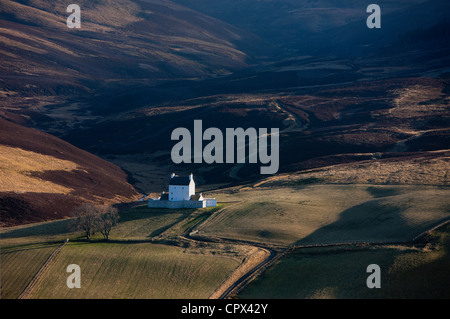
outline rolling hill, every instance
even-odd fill
[[[448,2],[444,0],[416,0],[412,1],[396,0],[384,1],[380,3],[382,14],[382,30],[371,30],[366,27],[366,20],[368,16],[366,9],[372,1],[350,0],[341,1],[325,0],[302,1],[288,0],[271,0],[267,1],[237,0],[224,1],[216,0],[174,0],[176,2],[229,23],[258,35],[268,43],[273,43],[276,48],[275,52],[284,56],[291,57],[296,54],[302,55],[311,54],[350,54],[354,56],[369,52],[375,45],[395,42],[398,35],[416,29],[425,29],[445,19],[448,11]],[[372,46],[368,48],[360,46],[368,43]]]
[[[36,0],[24,1],[0,0],[0,94],[3,109],[19,117],[24,126],[36,128],[56,136],[80,148],[114,163],[130,173],[136,187],[143,192],[159,192],[171,172],[192,172],[198,176],[200,185],[224,186],[260,180],[259,165],[175,165],[171,160],[171,132],[178,127],[192,128],[194,119],[202,119],[206,127],[281,128],[280,173],[295,175],[303,171],[347,164],[347,171],[357,172],[358,163],[379,160],[394,170],[400,163],[433,158],[445,166],[449,139],[449,114],[448,109],[449,67],[448,25],[444,19],[449,3],[441,0],[387,1],[383,4],[382,30],[369,30],[365,25],[367,3],[351,0],[339,2],[327,0],[301,2],[288,0],[270,1],[111,0],[81,1],[83,27],[79,30],[68,29],[65,24],[67,2],[60,0],[50,3]],[[335,181],[344,179],[334,175]]]
[[[128,183],[126,173],[116,166],[53,136],[15,123],[7,119],[18,119],[17,115],[11,115],[1,111],[0,118],[0,205],[1,227],[56,219],[70,216],[73,208],[82,202],[89,201],[100,204],[109,204],[136,199],[138,192]]]
[[[68,0],[0,0],[0,218],[2,296],[33,298],[273,298],[448,297],[449,229],[450,209],[449,203],[450,137],[450,29],[448,0],[383,0],[382,7],[382,29],[366,28],[367,0],[78,0],[82,13],[82,29],[68,29],[66,23]],[[272,175],[260,175],[261,163],[173,164],[171,132],[182,127],[193,133],[194,120],[203,120],[203,132],[208,128],[280,128],[279,171]],[[170,173],[194,173],[198,193],[217,198],[219,205],[213,208],[169,210],[148,208],[140,193],[153,195],[165,189]],[[106,241],[99,232],[89,240],[72,228],[71,211],[81,203],[120,204],[120,218]],[[369,292],[365,287],[368,263],[383,266],[383,290]],[[73,262],[83,267],[82,289],[67,289],[65,267]]]
[[[205,127],[216,127],[224,130],[228,127],[279,127],[281,132],[280,141],[280,173],[290,173],[349,163],[348,170],[358,172],[352,165],[373,160],[396,163],[415,160],[422,161],[423,156],[436,159],[446,154],[435,151],[447,150],[449,144],[448,82],[448,78],[433,79],[413,77],[363,81],[352,83],[288,89],[277,92],[264,91],[247,93],[217,95],[141,108],[131,112],[120,118],[102,120],[91,127],[73,130],[63,138],[86,150],[100,154],[126,169],[138,180],[144,192],[157,191],[163,185],[171,171],[193,172],[202,178],[199,184],[223,184],[244,183],[262,178],[259,172],[260,164],[235,165],[231,164],[182,164],[176,165],[171,162],[170,152],[175,143],[171,139],[171,132],[178,127],[192,128],[195,119],[202,119]]]
[[[140,1],[124,0],[78,1],[82,11],[82,29],[69,29],[66,25],[66,9],[70,2],[61,0],[49,2],[36,0],[24,1],[0,0],[0,7],[0,83],[0,96],[4,101],[3,107],[36,116],[36,112],[47,113],[40,108],[44,105],[53,105],[58,109],[66,101],[89,99],[98,94],[97,90],[105,88],[112,90],[127,90],[144,82],[148,87],[166,79],[189,78],[198,78],[228,74],[236,70],[246,67],[251,58],[238,47],[242,43],[246,48],[257,47],[257,37],[215,19],[168,1]]]

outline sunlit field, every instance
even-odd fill
[[[55,259],[30,296],[30,298],[109,298],[128,298],[132,299],[151,298],[207,298],[238,265],[238,261],[227,258],[185,253],[180,248],[148,243],[131,244],[103,243],[69,243]],[[66,284],[67,276],[66,267],[71,264],[78,264],[81,269],[81,289],[69,289]]]
[[[314,248],[299,249],[283,258],[263,275],[252,283],[239,294],[239,298],[409,298],[450,298],[450,254],[450,226],[446,226],[442,231],[434,232],[430,243],[424,247],[408,246],[366,247]],[[369,289],[365,283],[369,275],[366,271],[369,264],[378,264],[381,269],[381,288]]]
[[[308,186],[246,189],[230,194],[216,194],[221,201],[232,200],[240,201],[229,206],[221,213],[207,221],[198,230],[205,235],[287,245],[323,244],[349,242],[391,242],[408,241],[427,229],[450,217],[450,204],[448,200],[448,189],[444,187],[424,186],[393,186],[355,185],[306,185]]]

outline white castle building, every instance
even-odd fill
[[[192,173],[188,176],[179,176],[172,173],[169,185],[169,193],[163,192],[159,198],[152,198],[148,200],[148,207],[153,208],[192,208],[215,207],[217,206],[217,202],[215,198],[204,198],[202,194],[196,195],[195,192],[195,182]]]

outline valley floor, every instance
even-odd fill
[[[104,242],[97,234],[90,243],[81,238],[81,234],[70,230],[70,219],[4,229],[0,231],[2,248],[1,252],[2,298],[14,299],[20,296],[49,257],[67,237],[71,239],[53,259],[26,297],[39,299],[90,298],[112,299],[157,298],[169,299],[178,298],[225,298],[236,295],[240,298],[406,298],[449,297],[448,270],[449,226],[443,226],[429,234],[429,230],[450,220],[448,188],[443,186],[391,185],[336,185],[318,184],[304,185],[300,184],[272,187],[244,186],[213,192],[221,204],[217,208],[168,210],[164,209],[150,209],[144,206],[122,210],[119,224],[112,229],[110,242]],[[377,263],[382,269],[382,288],[375,290],[366,287],[366,266]],[[68,289],[66,266],[78,263],[82,272],[82,289]]]

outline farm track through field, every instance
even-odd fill
[[[233,283],[222,293],[218,299],[224,299],[232,295],[236,295],[238,293],[249,283],[266,269],[270,266],[283,255],[272,250],[269,250],[270,254],[264,261],[256,265],[256,266],[246,273]]]
[[[190,228],[190,232],[183,233],[180,237],[189,240],[213,243],[224,243],[238,245],[247,245],[260,248],[269,252],[269,255],[262,261],[252,267],[246,272],[231,283],[226,280],[222,285],[228,285],[225,287],[218,287],[216,291],[224,290],[217,299],[225,299],[237,294],[241,291],[253,280],[286,254],[297,249],[308,248],[323,248],[349,246],[368,246],[405,245],[412,244],[432,231],[450,223],[450,219],[444,220],[427,230],[414,237],[411,241],[393,242],[347,242],[339,243],[317,244],[296,245],[294,244],[287,247],[276,247],[262,243],[233,239],[217,237],[210,237],[200,236],[196,234],[191,236],[192,230],[209,220],[209,218],[194,227]],[[221,213],[224,209],[218,210],[217,214]]]
[[[43,265],[35,275],[27,286],[22,293],[18,298],[19,299],[27,299],[31,292],[45,272],[48,268],[50,264],[66,244],[68,243],[69,239],[66,239],[62,245],[55,249],[55,250],[49,257]]]
[[[232,273],[222,284],[223,286],[217,288],[215,292],[210,297],[214,295],[219,291],[224,291],[216,298],[221,299],[225,299],[231,295],[236,294],[246,286],[247,284],[271,265],[289,250],[284,247],[279,247],[275,248],[271,245],[249,241],[216,237],[212,237],[198,236],[194,229],[198,228],[199,226],[209,222],[222,214],[225,209],[224,207],[210,216],[205,220],[200,221],[198,224],[194,225],[188,229],[182,234],[179,237],[186,240],[201,242],[237,245],[244,245],[257,248],[266,252],[268,256],[265,259],[254,265],[246,265],[246,268],[251,267],[245,273],[230,283],[229,280],[233,275]]]
[[[261,250],[266,251],[268,256],[262,261],[254,265],[246,265],[251,268],[231,283],[227,280],[233,276],[232,274],[221,284],[226,286],[218,287],[216,291],[224,290],[217,299],[224,299],[232,295],[236,294],[246,286],[247,284],[271,265],[284,254],[287,250],[282,251],[271,248],[259,243],[252,243],[245,241],[216,237],[212,238],[200,236],[193,236],[189,234],[180,235],[181,238],[193,241],[211,243],[215,243],[235,245],[244,245],[260,249]]]
[[[253,260],[244,262],[226,279],[222,283],[209,297],[213,299],[225,299],[237,294],[241,291],[253,280],[260,275],[282,257],[291,252],[298,249],[311,248],[320,248],[362,246],[375,246],[398,245],[412,244],[432,231],[445,225],[450,223],[450,219],[442,220],[436,225],[414,237],[411,241],[395,242],[357,242],[325,243],[298,245],[294,244],[290,245],[277,245],[259,242],[210,236],[199,235],[196,229],[200,226],[211,221],[211,219],[220,218],[225,209],[223,208],[218,210],[206,219],[200,219],[199,222],[192,225],[183,231],[183,233],[177,236],[178,240],[185,241],[199,242],[217,244],[226,244],[236,246],[245,246],[255,248],[261,253],[265,253],[264,259]],[[67,243],[68,238],[62,245],[56,248],[36,274],[19,297],[19,299],[24,299],[28,298],[30,294],[53,260]],[[187,220],[184,220],[171,227],[178,226]],[[235,273],[237,269],[243,271],[243,273]],[[160,241],[164,245],[164,240]]]

